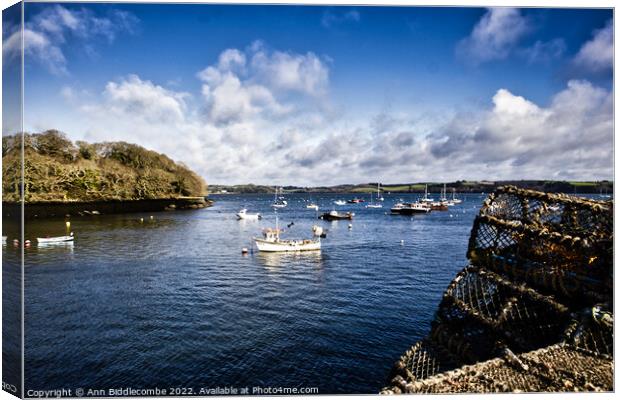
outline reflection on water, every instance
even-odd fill
[[[269,270],[273,269],[282,268],[295,264],[309,267],[317,269],[322,269],[323,265],[322,251],[306,251],[304,252],[289,252],[285,253],[269,252],[257,252],[255,257],[258,262]]]
[[[26,250],[29,251],[37,251],[35,250],[48,252],[55,251],[62,251],[67,252],[72,255],[74,247],[74,241],[67,241],[65,242],[49,242],[37,243],[33,246]]]

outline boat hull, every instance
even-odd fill
[[[402,208],[398,209],[392,209],[391,212],[393,214],[404,215],[425,214],[429,213],[432,210],[428,209],[408,208]]]
[[[326,221],[345,220],[350,220],[354,219],[352,214],[338,215],[332,215],[329,213],[327,213],[320,216],[319,215],[319,219],[328,220]]]
[[[261,216],[257,214],[237,214],[237,218],[240,220],[252,220],[256,221],[261,219]]]
[[[55,243],[70,242],[74,240],[73,236],[64,236],[64,237],[44,238],[37,238],[37,242],[40,243]]]
[[[293,240],[279,241],[275,242],[258,238],[254,238],[255,242],[259,251],[264,252],[294,252],[313,251],[317,251],[321,249],[321,244],[320,240]]]

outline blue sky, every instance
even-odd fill
[[[613,44],[612,11],[601,9],[515,9],[392,7],[246,6],[115,4],[66,4],[26,3],[25,128],[31,131],[58,128],[72,138],[92,141],[119,140],[135,142],[184,162],[213,183],[262,183],[312,185],[322,183],[472,179],[599,179],[612,177],[613,136],[612,77]],[[5,61],[12,58],[11,27],[5,14],[3,53]],[[12,128],[3,124],[4,134]]]

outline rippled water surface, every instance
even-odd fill
[[[337,207],[357,213],[349,230],[349,221],[319,222],[316,211],[305,208],[306,200],[316,201],[324,212],[333,209],[333,200],[354,196],[320,195],[287,195],[289,206],[279,212],[281,227],[295,222],[285,233],[287,237],[308,237],[315,222],[329,230],[320,253],[286,254],[241,254],[242,247],[251,247],[251,237],[275,222],[270,195],[215,195],[216,205],[209,209],[160,213],[119,215],[73,218],[70,225],[76,236],[74,245],[34,246],[26,250],[26,389],[49,389],[65,387],[107,387],[244,386],[318,387],[321,393],[375,393],[380,390],[394,361],[411,345],[426,334],[443,291],[457,271],[466,264],[466,247],[472,223],[484,196],[468,195],[463,203],[449,210],[411,217],[386,215],[391,205],[404,196],[387,195],[384,209],[365,209],[363,204]],[[65,226],[62,220],[28,222],[25,238],[64,234]],[[259,222],[237,221],[234,213],[243,207],[266,216]],[[4,250],[7,261],[15,260],[19,253],[9,245]]]

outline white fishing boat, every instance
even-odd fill
[[[321,243],[320,236],[312,239],[281,239],[280,236],[281,230],[278,225],[278,218],[276,214],[276,228],[268,228],[263,230],[263,238],[253,238],[259,251],[264,252],[290,252],[313,251],[320,251],[321,247]]]
[[[248,214],[247,209],[244,208],[239,211],[236,215],[239,220],[259,220],[262,218],[260,214],[261,213],[249,213]]]
[[[345,205],[348,203],[344,200],[337,200],[333,202],[335,203],[333,204],[340,205]]]
[[[68,242],[72,242],[74,239],[73,232],[71,232],[70,235],[66,236],[62,236],[52,237],[41,238],[37,237],[37,242],[40,243],[55,243]]]
[[[407,203],[399,202],[393,206],[390,210],[392,214],[405,215],[419,214],[423,214],[427,213],[431,211],[431,207],[429,203],[419,203],[421,202]]]
[[[278,196],[278,188],[276,187],[274,199],[274,204],[273,202],[272,207],[277,208],[283,208],[287,206],[287,201],[283,199],[283,197],[282,196]],[[281,188],[280,191],[281,193]]]

